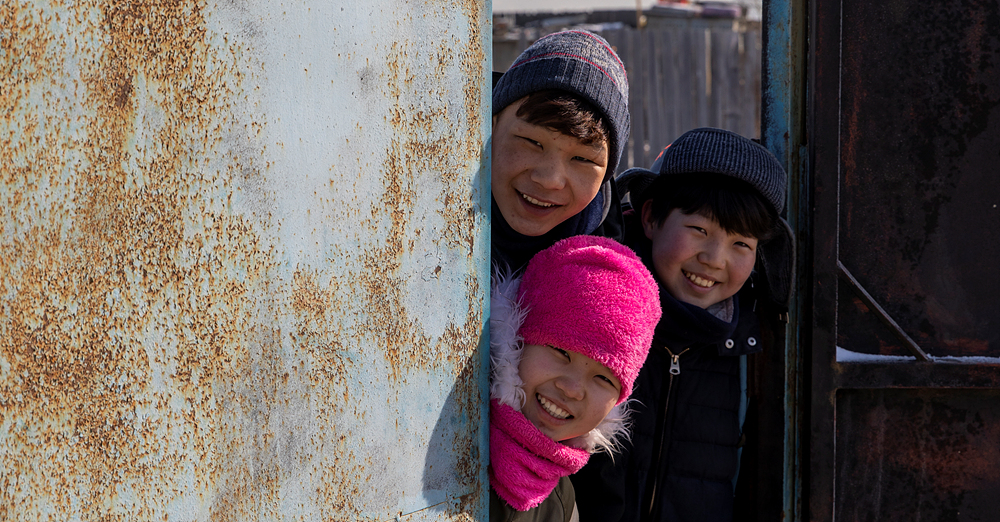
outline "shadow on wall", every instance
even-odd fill
[[[423,474],[423,495],[432,505],[420,512],[407,514],[409,520],[427,519],[436,521],[441,515],[454,516],[462,513],[470,514],[475,520],[484,520],[488,515],[488,480],[486,469],[488,458],[488,372],[489,368],[488,345],[488,321],[485,320],[478,350],[468,360],[457,377],[431,434]],[[445,491],[461,491],[465,493],[457,497],[450,497]]]
[[[410,521],[425,520],[439,520],[442,516],[455,517],[462,513],[470,514],[476,520],[485,520],[488,516],[488,478],[487,473],[489,438],[488,434],[489,338],[488,290],[482,295],[483,305],[482,323],[478,345],[459,371],[429,438],[423,471],[422,493],[429,506],[417,512],[402,514],[400,518]],[[478,221],[488,227],[490,222],[490,161],[491,139],[487,138],[481,149],[479,169],[473,179],[474,193],[479,195],[478,204],[472,207],[479,212]],[[489,289],[489,273],[480,273],[480,284]],[[489,263],[487,255],[479,264],[488,271]],[[484,254],[489,254],[489,243],[484,244]],[[447,493],[462,492],[458,497]]]

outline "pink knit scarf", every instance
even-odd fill
[[[587,451],[570,447],[551,440],[526,419],[522,413],[496,400],[491,400],[490,417],[490,466],[489,471],[490,483],[500,498],[519,511],[525,511],[538,505],[549,496],[561,477],[573,474],[585,465],[589,458]]]

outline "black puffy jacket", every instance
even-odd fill
[[[694,522],[733,521],[733,484],[738,468],[738,448],[742,437],[739,414],[742,397],[740,386],[740,356],[761,350],[758,321],[754,313],[753,293],[747,284],[737,296],[734,329],[712,342],[682,343],[671,338],[671,347],[658,335],[634,385],[631,441],[613,458],[605,454],[594,455],[583,469],[572,477],[576,490],[581,522],[645,521]],[[676,374],[670,373],[674,357],[678,356]],[[664,306],[665,317],[658,329],[662,329],[669,307]]]

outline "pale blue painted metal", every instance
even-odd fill
[[[802,0],[772,0],[764,2],[763,24],[764,38],[761,141],[784,165],[789,177],[787,221],[794,232],[806,230],[809,211],[806,194],[809,186],[808,150],[805,144],[804,126],[806,105],[805,57],[806,3]],[[802,370],[803,366],[801,350],[803,346],[801,328],[804,306],[801,292],[795,292],[790,307],[788,328],[784,350],[784,425],[783,500],[782,515],[784,520],[802,520],[802,454],[800,428],[804,424]],[[797,232],[797,260],[802,261],[804,252],[803,234]],[[808,272],[800,265],[796,271],[800,278]]]
[[[181,2],[5,2],[0,8],[0,456],[0,520],[486,520],[486,377],[488,264],[489,2],[428,0]]]

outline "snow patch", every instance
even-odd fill
[[[914,362],[917,360],[915,356],[901,356],[891,355],[869,354],[854,352],[838,346],[836,350],[836,359],[838,363],[897,363]],[[1000,357],[974,356],[943,356],[939,357],[928,355],[930,362],[946,364],[1000,364]]]

